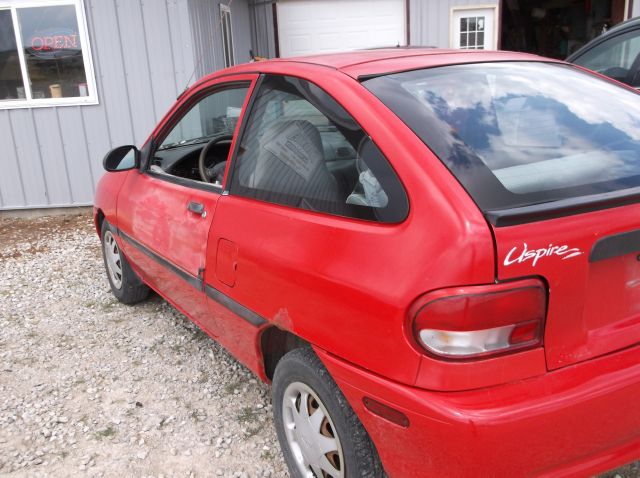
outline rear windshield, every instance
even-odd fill
[[[536,62],[502,62],[446,66],[394,74],[365,80],[363,84],[404,121],[447,166],[484,211],[511,208],[622,190],[640,186],[640,95],[567,65]]]

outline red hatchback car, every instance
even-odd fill
[[[609,79],[562,62],[516,53],[389,49],[261,62],[232,67],[204,78],[185,92],[140,150],[126,145],[105,156],[106,174],[99,183],[94,212],[112,292],[124,303],[140,302],[153,288],[265,381],[272,382],[275,422],[284,457],[294,477],[417,476],[586,476],[640,457],[640,103],[636,92]]]

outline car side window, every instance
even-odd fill
[[[231,194],[314,211],[379,222],[401,222],[408,214],[408,202],[406,194],[395,172],[373,141],[347,112],[327,93],[312,83],[297,78],[272,75],[263,79],[251,110],[239,145],[230,188]]]
[[[575,61],[576,64],[598,72],[620,81],[631,84],[633,86],[640,86],[639,82],[630,77],[631,70],[637,70],[640,51],[640,30],[634,30],[614,37],[596,46],[579,57]]]
[[[151,172],[170,175],[198,181],[204,181],[201,170],[218,174],[224,171],[224,163],[227,158],[231,142],[249,86],[242,84],[219,89],[197,100],[164,137],[156,138],[159,145],[153,154],[149,168]],[[205,151],[203,169],[200,168],[200,156],[207,143],[218,139],[222,140]],[[207,176],[206,182],[214,182],[220,178]]]

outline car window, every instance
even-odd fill
[[[206,139],[212,136],[222,134],[233,134],[248,88],[227,89],[211,94],[198,102],[182,118],[165,138],[159,149],[163,149],[169,146]]]
[[[249,88],[248,84],[234,85],[223,89],[218,89],[200,99],[185,113],[178,112],[181,117],[168,133],[162,133],[155,143],[161,143],[153,153],[149,168],[151,172],[170,175],[197,181],[204,181],[200,164],[200,154],[210,141],[217,139],[222,140],[206,150],[203,167],[210,176],[205,182],[220,183],[225,169],[225,163],[228,156],[231,138],[234,133]]]
[[[231,193],[261,200],[315,211],[380,222],[398,222],[404,219],[408,211],[407,197],[397,176],[379,149],[348,113],[328,94],[312,83],[296,78],[269,75],[263,80],[250,113],[237,155],[231,186]]]
[[[640,186],[640,101],[637,93],[570,66],[539,62],[497,62],[446,66],[394,74],[367,80],[363,84],[401,118],[429,147],[458,179],[483,210],[510,208],[619,191]]]
[[[640,52],[640,28],[611,38],[589,50],[574,61],[574,63],[609,76],[619,81],[627,82],[629,72]]]

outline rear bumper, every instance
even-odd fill
[[[327,367],[363,423],[375,443],[387,472],[392,477],[419,476],[555,476],[588,476],[640,458],[640,346],[515,383],[467,392],[433,392],[400,385],[369,373],[320,350],[318,354]],[[409,418],[410,426],[403,428],[374,415],[362,405],[366,395],[403,412]]]

